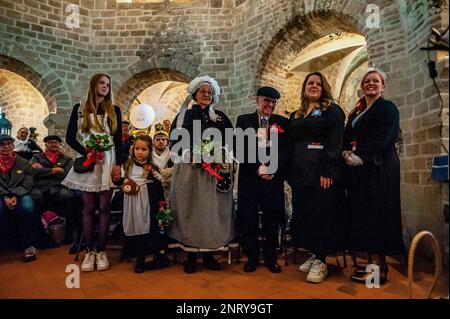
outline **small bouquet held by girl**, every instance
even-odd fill
[[[158,216],[157,214],[158,225],[160,229],[161,233],[162,232],[173,222],[174,218],[173,213],[167,201],[160,201],[159,206],[160,206]]]

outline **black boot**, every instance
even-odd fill
[[[197,253],[190,253],[192,252],[188,253],[187,260],[185,261],[184,268],[184,272],[190,274],[194,273],[196,271]]]
[[[215,271],[221,270],[221,265],[214,259],[213,255],[214,254],[210,252],[208,253],[204,253],[203,256],[203,265],[209,269]]]

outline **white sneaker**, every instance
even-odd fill
[[[110,265],[106,254],[105,251],[102,251],[97,253],[97,258],[96,263],[98,272],[99,271],[101,271],[109,269]]]
[[[316,257],[317,256],[313,255],[308,259],[305,262],[299,266],[299,270],[302,272],[308,273],[310,270],[313,264],[316,259]]]
[[[319,283],[323,281],[327,276],[327,266],[326,264],[321,262],[321,260],[317,259],[313,262],[313,263],[306,280],[309,282],[315,283]]]
[[[96,257],[96,253],[92,251],[90,251],[85,254],[84,259],[82,263],[81,270],[84,272],[89,272],[94,270],[94,268]]]

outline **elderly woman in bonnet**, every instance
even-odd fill
[[[213,252],[222,249],[235,237],[232,191],[222,189],[218,186],[220,178],[216,176],[213,170],[208,170],[203,166],[204,162],[199,165],[192,164],[192,156],[187,159],[183,155],[183,161],[175,161],[173,172],[169,199],[171,207],[174,213],[174,221],[168,231],[169,236],[179,242],[182,248],[189,252],[184,267],[185,273],[192,273],[196,271],[197,252],[203,252],[203,265],[211,270],[220,270],[222,266],[213,258]],[[186,134],[181,140],[179,135],[183,129],[189,131],[189,150],[184,149],[181,153],[189,155],[193,153],[193,143],[199,144],[200,141],[194,140],[193,132],[198,130],[202,133],[209,128],[218,129],[224,138],[226,128],[233,128],[230,119],[222,112],[213,109],[217,105],[220,88],[217,82],[208,76],[195,78],[188,86],[189,95],[184,102],[179,113],[173,122],[171,130],[171,143],[172,151],[179,148],[178,143],[185,143]],[[187,109],[193,98],[194,104],[191,109]],[[214,142],[224,146],[223,139]]]

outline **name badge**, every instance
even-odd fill
[[[312,144],[308,144],[307,149],[324,149],[324,146],[320,143],[310,143]]]

